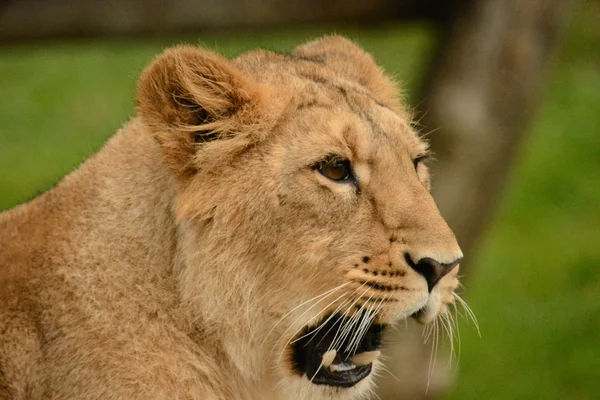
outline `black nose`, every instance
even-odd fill
[[[441,263],[429,257],[422,258],[415,263],[408,254],[405,254],[405,259],[408,265],[425,278],[428,284],[429,293],[439,281],[442,278],[462,261],[462,258],[457,259],[449,263]]]

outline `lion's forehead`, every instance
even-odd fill
[[[286,120],[290,121],[287,134],[295,137],[299,133],[303,134],[301,140],[308,145],[318,143],[330,146],[332,151],[343,148],[357,158],[366,161],[387,155],[400,156],[412,156],[426,152],[427,146],[414,131],[409,121],[388,108],[380,104],[364,91],[356,91],[349,87],[334,88],[328,87],[324,88],[317,84],[304,82],[297,87],[292,103],[287,108]],[[390,151],[377,151],[381,149]],[[350,154],[339,154],[346,156]]]
[[[345,146],[357,151],[357,156],[362,160],[394,154],[396,157],[424,153],[428,145],[420,139],[411,126],[411,117],[409,113],[390,109],[379,100],[372,91],[322,63],[289,55],[262,50],[245,53],[236,60],[237,65],[260,82],[269,86],[273,100],[282,107],[283,119],[291,122],[296,127],[288,134],[297,135],[296,129],[303,131],[318,131],[311,137],[324,144],[345,142]],[[381,153],[375,149],[388,149]]]

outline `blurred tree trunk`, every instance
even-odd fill
[[[538,104],[548,66],[555,54],[559,35],[571,1],[567,0],[482,0],[456,3],[456,14],[448,20],[441,33],[438,52],[431,63],[431,70],[424,83],[421,96],[422,124],[425,132],[432,131],[430,137],[437,162],[433,165],[434,195],[443,215],[454,230],[468,262],[472,262],[476,242],[491,220],[507,178],[512,158]],[[381,399],[424,398],[427,392],[428,371],[431,347],[423,344],[422,328],[411,322],[407,328],[391,335],[387,366],[399,381],[385,373],[381,380]],[[440,391],[452,380],[443,357],[438,357],[436,369],[428,389],[430,395]],[[463,276],[466,264],[460,267]]]

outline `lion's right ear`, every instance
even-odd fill
[[[168,50],[157,58],[142,74],[137,89],[137,104],[139,114],[164,149],[167,164],[179,175],[189,176],[195,172],[194,156],[202,144],[219,139],[233,138],[238,132],[247,131],[248,125],[256,124],[265,103],[263,92],[260,86],[234,66],[231,61],[215,53],[193,46],[180,46]]]

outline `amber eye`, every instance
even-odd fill
[[[353,181],[354,179],[350,165],[349,160],[343,158],[339,158],[330,158],[318,163],[315,167],[322,175],[331,180],[337,182]]]

